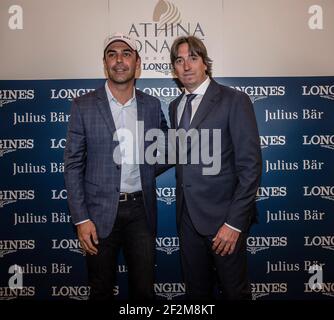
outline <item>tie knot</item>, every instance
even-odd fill
[[[196,96],[196,94],[187,94],[186,97],[187,101],[186,99],[186,103],[190,103]]]

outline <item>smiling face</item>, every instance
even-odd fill
[[[203,60],[200,56],[195,53],[192,54],[189,50],[189,46],[188,43],[183,43],[179,45],[177,52],[177,56],[174,65],[174,70],[176,75],[184,86],[189,92],[192,92],[204,82],[207,77],[206,71],[207,67]]]
[[[116,84],[125,84],[130,82],[134,82],[136,71],[140,66],[140,59],[134,50],[132,50],[125,42],[120,41],[113,42],[106,48],[104,58],[104,65],[108,74],[108,77],[110,81]]]

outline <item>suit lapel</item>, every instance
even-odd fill
[[[211,79],[211,81],[208,87],[198,108],[191,122],[189,129],[194,128],[196,128],[214,108],[217,104],[215,103],[217,99],[220,92],[219,86],[215,81]]]
[[[105,91],[105,87],[102,87],[98,89],[97,88],[96,93],[98,100],[97,102],[98,108],[112,136],[113,136],[116,129],[114,121],[111,112],[106,92]]]
[[[178,127],[178,108],[180,102],[184,94],[184,91],[180,96],[173,101],[171,107],[171,115],[174,123],[172,123],[172,128],[173,128],[177,129]]]

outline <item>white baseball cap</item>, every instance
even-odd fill
[[[113,42],[120,41],[125,42],[132,50],[137,51],[137,48],[135,40],[129,36],[119,32],[117,32],[107,37],[104,42],[104,52],[108,46]]]

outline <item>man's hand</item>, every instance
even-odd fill
[[[95,226],[93,222],[89,220],[81,224],[77,225],[78,237],[82,247],[85,251],[92,255],[96,255],[98,251],[96,247],[93,245],[92,240],[96,246],[98,243],[98,239]]]
[[[213,239],[213,243],[212,250],[217,254],[221,254],[219,255],[224,256],[227,254],[231,254],[233,253],[238,239],[240,234],[241,233],[237,231],[232,229],[226,225],[225,224],[221,226],[216,235]]]

